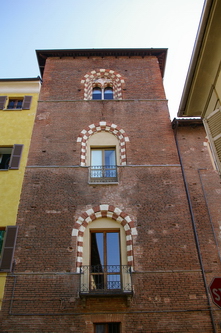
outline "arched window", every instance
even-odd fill
[[[81,270],[81,281],[80,294],[120,294],[124,293],[128,294],[132,294],[131,275],[130,277],[131,268],[127,263],[127,255],[126,234],[123,226],[118,222],[108,218],[99,218],[88,225],[84,232],[83,241],[83,248],[84,246]]]
[[[102,89],[98,87],[94,87],[92,93],[92,99],[95,100],[101,100],[102,98]]]
[[[87,146],[87,158],[86,162],[89,167],[89,183],[114,183],[118,182],[117,167],[120,163],[119,150],[119,142],[117,138],[112,134],[105,132],[100,132],[95,134],[94,134],[88,139]]]
[[[122,99],[122,91],[124,87],[125,82],[122,76],[118,73],[113,70],[107,69],[101,69],[97,70],[93,70],[84,75],[84,77],[81,81],[82,84],[84,84],[84,99],[89,100],[93,99],[94,100],[98,99],[103,100],[113,100],[113,99],[117,100]],[[100,90],[101,92],[101,98],[100,95]]]
[[[90,124],[87,129],[82,130],[80,134],[77,139],[77,142],[81,143],[81,151],[80,162],[81,166],[90,166],[91,148],[111,148],[116,147],[116,165],[126,165],[126,142],[129,142],[129,139],[124,130],[113,123],[109,123],[105,121],[101,121],[96,124]],[[115,137],[115,141],[113,141],[113,137]],[[109,134],[107,138],[107,134]]]
[[[109,100],[113,99],[113,88],[111,87],[106,87],[104,90],[104,98],[105,100]]]
[[[98,87],[94,87],[92,93],[92,99],[95,100],[112,100],[113,98],[113,88],[111,87],[102,88]]]

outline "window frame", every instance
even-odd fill
[[[90,165],[89,182],[94,183],[114,183],[118,182],[117,162],[117,158],[116,145],[115,147],[109,146],[110,147],[96,146],[97,147],[90,146]],[[92,159],[93,161],[92,155],[94,151],[101,151],[102,155],[102,163],[103,164],[99,165],[92,164]],[[111,165],[105,163],[105,152],[108,151],[114,151],[114,156],[115,164]]]
[[[105,217],[100,217],[88,225],[84,232],[83,239],[83,249],[81,249],[82,253],[81,265],[79,273],[81,274],[80,281],[80,297],[89,297],[106,296],[110,297],[119,296],[125,297],[129,296],[133,294],[132,282],[131,271],[131,266],[128,265],[127,240],[125,230],[122,224],[118,223],[116,220]],[[91,288],[90,282],[91,264],[90,252],[91,250],[91,246],[90,239],[92,230],[99,231],[119,231],[120,251],[120,260],[121,282],[121,289],[101,289]],[[119,274],[119,271],[114,273]]]
[[[92,90],[92,95],[92,100],[113,100],[114,98],[114,91],[112,86],[108,86],[102,87],[98,86],[94,86]],[[100,93],[99,96],[102,98],[93,98],[97,94],[93,95],[95,94],[93,92],[97,90],[98,91],[99,89]],[[111,98],[104,98],[107,97],[108,93],[105,94],[105,90],[109,90],[108,89],[112,91],[113,92],[108,94],[111,94]]]
[[[0,96],[0,110],[11,111],[29,110],[31,107],[32,100],[32,96],[28,95],[29,96],[14,96]],[[11,101],[15,101],[15,107],[9,107],[10,100]],[[19,101],[22,101],[22,103],[21,107],[16,108]]]
[[[23,99],[24,98],[10,98],[8,99],[7,110],[15,110],[22,109]],[[12,105],[12,106],[10,105],[11,103]]]
[[[121,323],[119,322],[103,322],[99,323],[94,323],[94,333],[99,333],[98,329],[97,331],[98,325],[103,325],[104,327],[104,329],[102,333],[115,333],[120,333],[121,331]],[[110,332],[109,329],[110,329],[109,325],[113,325],[116,324],[118,325],[117,329],[118,331],[116,332],[116,326],[115,329],[114,327],[115,331],[113,332],[113,327]]]
[[[122,290],[122,273],[121,269],[122,265],[121,250],[121,235],[120,228],[111,228],[105,229],[98,228],[100,229],[90,229],[90,266],[91,268],[89,280],[89,290],[98,291],[101,289],[111,291]],[[92,234],[98,234],[96,233],[103,234],[103,247],[102,251],[103,257],[103,262],[95,264],[97,265],[92,264],[92,254],[93,250],[92,245]],[[118,257],[119,263],[113,264],[108,265],[108,239],[107,234],[111,234],[109,233],[114,233],[118,234]],[[96,285],[96,281],[102,284],[102,288],[92,288],[92,285]],[[108,279],[115,276],[119,276],[119,281],[113,280]],[[110,286],[116,286],[119,284],[120,288],[110,288]],[[98,255],[99,257],[99,252]]]
[[[0,168],[0,171],[17,170],[19,169],[21,159],[22,155],[22,153],[24,145],[22,144],[15,144],[12,146],[0,146],[0,151],[5,148],[6,149],[11,149],[10,159],[9,161],[8,168]],[[10,154],[6,154],[0,153],[1,157],[3,158],[2,155],[8,155]]]

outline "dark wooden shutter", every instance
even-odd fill
[[[0,108],[1,110],[4,109],[7,97],[8,96],[0,96]]]
[[[23,104],[22,105],[22,109],[26,109],[24,110],[30,109],[31,102],[32,100],[32,96],[24,96]]]
[[[17,235],[17,230],[18,230],[17,226],[8,226],[6,229],[6,234],[4,240],[1,258],[0,263],[0,271],[6,272],[10,272],[12,268],[13,260],[14,253]]]
[[[23,148],[23,145],[15,144],[13,147],[13,148],[9,164],[9,169],[15,169],[15,170],[19,169],[20,161]]]

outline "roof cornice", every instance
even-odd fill
[[[15,82],[30,81],[40,81],[41,83],[41,79],[39,75],[38,77],[32,78],[0,78],[0,82]]]
[[[66,57],[74,57],[72,58],[81,57],[102,57],[102,58],[110,56],[118,58],[123,56],[128,57],[138,56],[143,58],[149,56],[156,56],[158,59],[162,77],[164,76],[165,66],[166,63],[167,49],[163,48],[162,49],[154,48],[146,49],[148,48],[143,48],[133,49],[135,48],[127,49],[121,49],[68,49],[36,50],[36,53],[41,74],[43,76],[44,69],[45,67],[46,59],[50,57],[57,57],[61,58]]]

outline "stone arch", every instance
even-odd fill
[[[94,70],[86,74],[82,80],[81,81],[82,84],[84,84],[84,100],[91,100],[92,98],[92,90],[95,85],[102,87],[109,85],[113,88],[114,99],[122,99],[122,86],[125,82],[121,75],[115,71],[114,70],[106,69],[100,69],[98,70]]]
[[[101,121],[100,123],[94,124],[89,125],[86,129],[82,130],[80,134],[77,139],[77,142],[81,143],[81,148],[80,165],[85,167],[86,163],[87,147],[87,142],[90,136],[94,134],[94,133],[98,133],[104,131],[114,135],[118,138],[119,142],[120,150],[120,164],[122,165],[126,165],[126,142],[129,142],[129,139],[124,130],[114,124],[108,123],[105,121]]]
[[[104,217],[112,219],[122,225],[125,231],[126,238],[127,254],[127,262],[128,266],[133,266],[133,247],[132,236],[137,235],[137,230],[134,223],[129,216],[120,209],[111,205],[103,204],[89,209],[86,211],[78,218],[72,231],[72,236],[77,236],[77,260],[76,264],[78,273],[82,264],[83,258],[83,240],[84,232],[88,225],[95,220]]]

